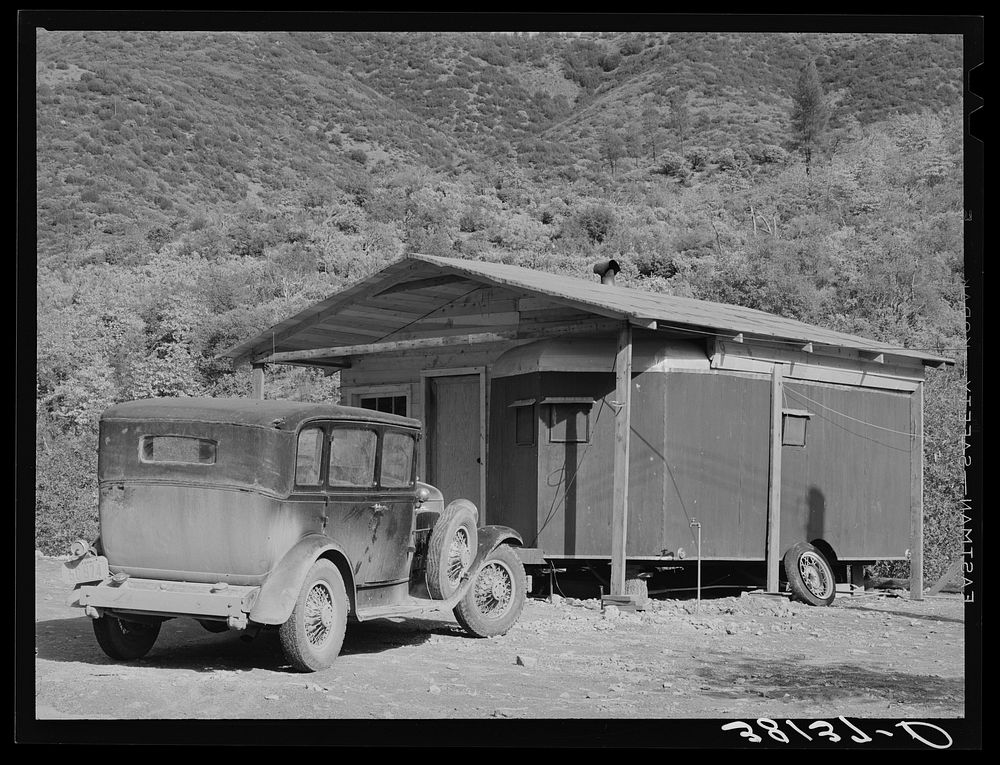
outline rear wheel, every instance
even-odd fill
[[[515,624],[524,607],[526,594],[526,579],[523,565],[514,550],[509,545],[501,545],[488,556],[467,593],[454,610],[455,617],[465,630],[476,637],[491,637],[504,634]]]
[[[783,560],[785,573],[791,592],[796,599],[808,604],[818,606],[828,606],[833,602],[836,592],[836,585],[833,570],[823,553],[810,543],[802,542],[793,546],[786,552]]]
[[[283,652],[288,660],[297,670],[308,672],[321,670],[330,666],[339,653],[345,636],[349,602],[341,573],[330,560],[320,559],[312,566],[303,584],[290,617],[278,630]]]
[[[93,620],[93,627],[97,641],[102,649],[109,657],[119,660],[131,660],[140,658],[146,655],[155,643],[162,625],[158,622],[135,622],[106,615]]]
[[[428,545],[426,572],[426,581],[429,594],[436,599],[446,599],[456,592],[462,577],[471,565],[475,557],[478,545],[477,512],[474,504],[467,500],[459,499],[450,503],[434,525]]]

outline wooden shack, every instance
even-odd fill
[[[342,403],[404,414],[424,420],[426,434],[420,451],[419,476],[443,490],[446,500],[467,496],[480,506],[481,522],[511,525],[550,561],[611,560],[613,591],[621,592],[626,569],[691,557],[696,545],[693,521],[701,524],[703,560],[767,562],[768,589],[776,589],[780,556],[797,541],[813,542],[839,565],[911,557],[915,596],[920,597],[922,529],[922,384],[925,368],[952,362],[921,351],[899,348],[750,309],[614,286],[615,262],[596,269],[604,278],[574,278],[498,263],[415,255],[403,259],[227,351],[233,361],[253,363],[257,395],[261,395],[266,364],[310,365],[340,371]]]

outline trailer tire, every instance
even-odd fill
[[[473,503],[464,499],[457,499],[450,503],[441,514],[434,525],[428,544],[426,571],[426,582],[428,591],[433,599],[447,599],[457,590],[459,583],[475,558],[478,545],[477,519],[478,511]]]
[[[812,606],[829,606],[834,600],[836,593],[836,581],[832,567],[821,551],[811,543],[801,542],[788,549],[784,556],[783,565],[790,591],[795,599]]]

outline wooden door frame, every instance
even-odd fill
[[[486,490],[487,432],[487,375],[485,366],[475,366],[424,370],[420,371],[420,393],[424,416],[425,432],[429,437],[431,411],[428,400],[429,389],[428,379],[434,377],[463,376],[479,375],[480,460],[479,464],[480,482],[480,495],[478,499],[480,514],[479,524],[484,525]],[[424,448],[419,449],[419,465],[420,475],[427,479],[426,438]]]

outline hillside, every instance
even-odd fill
[[[927,387],[927,434],[928,576],[958,549],[957,497],[961,489],[961,413],[964,370],[960,36],[650,33],[556,34],[37,32],[38,545],[53,551],[94,524],[93,436],[96,413],[114,401],[157,395],[242,395],[249,387],[247,369],[230,369],[216,358],[218,352],[410,251],[505,262],[584,276],[597,258],[619,258],[626,285],[740,304],[957,358],[957,369],[932,373]],[[808,166],[792,118],[799,76],[814,61],[828,115]],[[293,367],[274,371],[274,394],[317,399],[337,396],[337,378]]]

